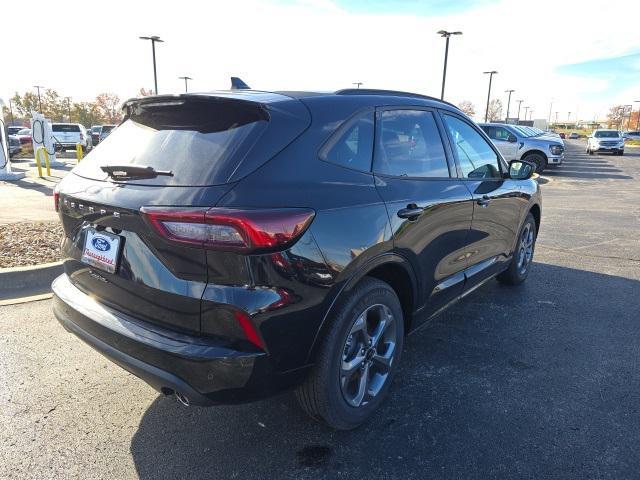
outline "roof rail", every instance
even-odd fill
[[[398,96],[411,97],[441,102],[454,107],[458,110],[458,107],[451,103],[437,98],[425,95],[408,92],[391,90],[379,89],[349,88],[351,89],[342,89],[335,92],[336,95],[381,95]]]

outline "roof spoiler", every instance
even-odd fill
[[[238,77],[231,77],[231,89],[233,90],[250,89],[250,87],[242,80]]]

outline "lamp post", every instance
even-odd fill
[[[508,122],[510,109],[510,104],[511,94],[516,90],[510,89],[508,90],[506,90],[505,93],[508,93],[508,100],[507,111],[505,119],[506,122]]]
[[[9,106],[10,118],[11,125],[13,125],[14,121],[14,119],[13,115],[11,99],[9,99],[8,102]]]
[[[517,117],[519,121],[520,115],[521,105],[523,101],[524,100],[517,100],[518,104],[518,112]]]
[[[549,125],[551,122],[552,109],[553,105],[554,99],[551,99],[551,101],[549,111],[549,115],[548,119]]]
[[[71,97],[67,96],[65,98],[67,105],[68,120],[70,123],[71,119],[71,115],[70,104]]]
[[[357,89],[359,89],[362,84],[363,86],[363,82],[354,82],[351,84],[356,85]]]
[[[443,75],[441,91],[441,100],[444,100],[444,95],[446,79],[447,64],[448,60],[449,40],[452,35],[460,35],[463,33],[460,31],[450,32],[443,30],[437,32],[440,36],[445,38],[446,40],[445,53],[443,71]]]
[[[486,71],[482,73],[485,74],[489,74],[489,81],[488,92],[486,108],[485,115],[485,122],[487,122],[488,118],[488,112],[490,100],[491,91],[492,79],[493,75],[499,73],[496,71]]]
[[[189,92],[188,91],[188,81],[193,79],[192,77],[186,76],[180,76],[179,79],[183,79],[185,84],[185,93]]]
[[[145,40],[150,40],[152,45],[153,67],[154,74],[154,78],[155,94],[158,95],[157,76],[156,62],[155,45],[156,42],[161,43],[165,42],[158,36],[141,36],[138,38]]]
[[[42,113],[41,100],[40,89],[43,88],[44,88],[44,86],[38,85],[34,85],[34,89],[35,87],[37,89],[38,101],[39,109],[40,113]]]

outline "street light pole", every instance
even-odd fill
[[[510,109],[510,104],[511,94],[516,90],[510,89],[508,90],[506,90],[505,93],[508,93],[508,102],[507,111],[505,119],[505,122],[508,122],[509,115]]]
[[[39,110],[41,114],[42,112],[41,100],[40,89],[43,88],[44,88],[44,86],[38,85],[34,85],[35,86],[33,87],[37,89],[38,100]]]
[[[153,67],[154,74],[154,78],[155,94],[158,95],[157,76],[156,62],[155,45],[156,42],[163,43],[164,41],[158,36],[141,36],[138,38],[145,40],[150,40],[152,45]]]
[[[517,100],[518,104],[518,113],[517,117],[519,121],[520,116],[521,104],[523,101],[524,100]]]
[[[68,121],[70,122],[71,120],[71,116],[70,103],[71,97],[67,97],[69,96],[65,97],[67,104]]]
[[[550,105],[549,111],[549,115],[548,120],[549,124],[551,123],[551,119],[553,103],[554,100],[552,98]]]
[[[179,79],[183,79],[185,84],[185,93],[189,92],[188,91],[188,81],[191,80],[192,80],[192,78],[188,76],[180,76]]]
[[[357,86],[357,89],[359,89],[362,84],[363,86],[363,82],[353,82],[352,84]]]
[[[11,125],[13,125],[14,121],[13,113],[12,108],[11,99],[8,100],[9,104],[10,117]]]
[[[444,95],[446,79],[447,64],[448,60],[449,40],[452,35],[460,35],[463,33],[459,31],[450,32],[443,30],[437,32],[440,36],[445,38],[446,40],[445,53],[443,71],[443,76],[441,90],[441,100],[444,100]]]
[[[489,81],[488,92],[486,108],[485,115],[485,122],[487,122],[488,118],[488,112],[490,100],[491,91],[492,79],[493,75],[499,73],[496,71],[486,71],[482,73],[485,74],[489,74]]]

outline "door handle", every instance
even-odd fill
[[[406,208],[402,209],[397,212],[397,217],[405,219],[414,219],[418,217],[423,212],[423,208],[419,207],[415,204],[409,204]]]
[[[483,207],[488,207],[490,203],[491,200],[489,196],[485,195],[480,199],[478,199],[476,203],[480,206]]]

